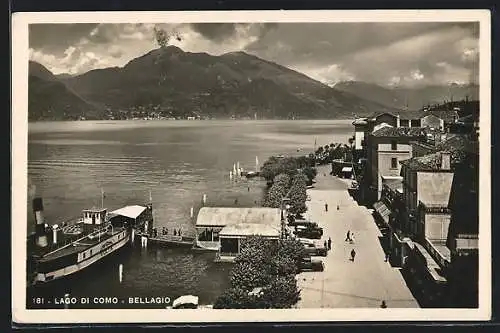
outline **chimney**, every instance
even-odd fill
[[[42,198],[34,198],[33,201],[33,209],[35,217],[36,224],[35,229],[36,244],[40,247],[44,247],[48,246],[43,215],[43,203]]]
[[[449,152],[441,152],[441,170],[451,170],[451,153]]]

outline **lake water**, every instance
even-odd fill
[[[207,195],[207,206],[236,206],[252,206],[261,202],[265,183],[257,179],[233,181],[229,180],[229,172],[238,161],[245,170],[255,170],[256,155],[261,165],[269,156],[280,154],[295,155],[307,154],[313,151],[315,138],[318,146],[336,142],[347,142],[353,131],[351,121],[116,121],[48,122],[29,124],[28,155],[29,201],[35,195],[44,197],[44,216],[50,225],[80,215],[82,209],[101,206],[101,188],[105,193],[104,206],[111,210],[130,204],[147,203],[151,191],[154,213],[154,225],[160,230],[164,226],[171,230],[180,228],[185,235],[194,234],[194,221],[190,217],[190,208],[199,209],[203,194]],[[148,297],[167,296],[173,298],[186,294],[199,295],[201,304],[211,304],[227,285],[230,265],[213,262],[214,254],[196,252],[186,249],[149,248],[145,251],[136,245],[108,258],[102,263],[70,278],[28,292],[28,308],[32,295],[63,296],[66,292],[76,297],[108,296],[127,297]],[[28,232],[33,231],[35,224],[30,202],[27,202]],[[121,262],[124,266],[123,283],[118,282],[118,266]],[[122,304],[108,307],[127,307]],[[60,306],[45,305],[56,308]]]

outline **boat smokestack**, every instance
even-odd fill
[[[53,243],[54,245],[57,244],[58,232],[58,226],[57,224],[52,226],[53,236]]]
[[[33,209],[35,217],[36,224],[35,229],[36,244],[40,247],[45,247],[48,245],[46,232],[45,231],[45,226],[43,214],[43,202],[42,198],[33,198]]]

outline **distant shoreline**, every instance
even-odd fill
[[[124,119],[97,119],[75,120],[31,120],[27,123],[38,123],[61,122],[124,122],[128,121],[147,122],[156,122],[160,121],[177,122],[189,122],[212,121],[226,121],[251,122],[274,121],[353,121],[354,118],[345,117],[347,118],[317,118],[289,119],[232,119],[228,118],[208,119],[197,119],[193,120],[183,119]]]

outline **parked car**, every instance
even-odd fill
[[[328,252],[327,248],[325,248],[323,244],[319,244],[313,240],[305,238],[298,238],[299,241],[303,244],[306,251],[309,255],[314,256],[322,256],[326,257]]]
[[[324,271],[324,264],[321,260],[313,259],[309,257],[307,257],[302,259],[302,260],[299,264],[298,270],[301,272],[306,271]]]
[[[315,222],[304,220],[296,220],[292,222],[289,222],[288,225],[291,226],[302,226],[310,228],[318,228],[318,224]]]
[[[296,237],[313,239],[320,239],[323,235],[323,229],[321,228],[316,227],[296,226],[295,229],[294,233]]]

